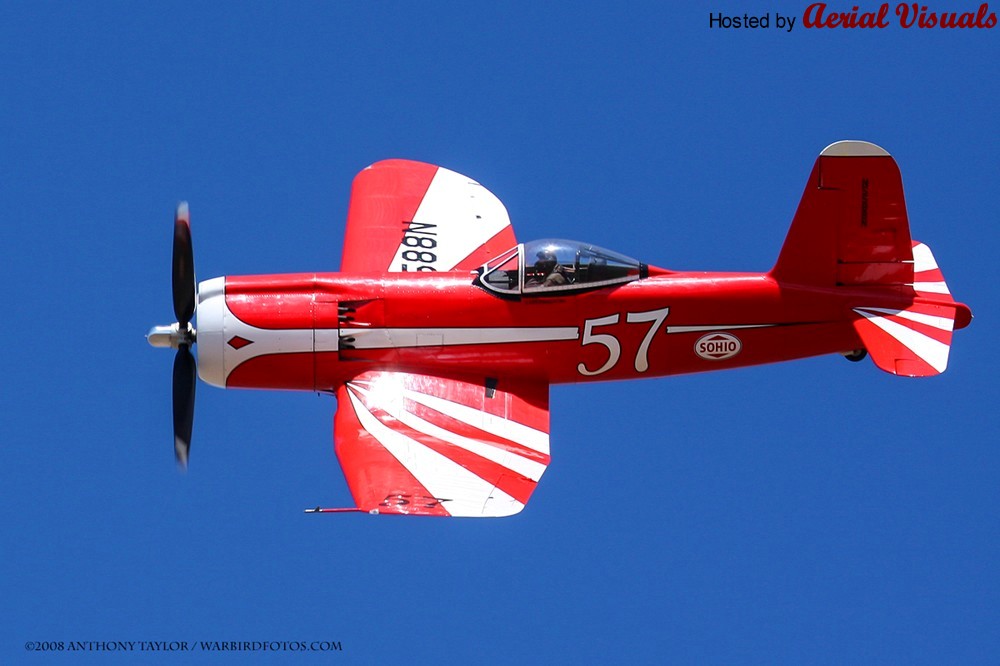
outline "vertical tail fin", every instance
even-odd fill
[[[771,275],[779,281],[814,286],[886,286],[912,283],[912,257],[910,236],[900,172],[894,159],[883,149],[873,144],[860,141],[840,141],[824,149],[816,161],[786,239]]]

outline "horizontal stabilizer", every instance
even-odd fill
[[[854,323],[854,327],[874,362],[880,369],[896,375],[915,377],[931,376],[943,373],[947,366],[953,330],[968,325],[972,315],[968,307],[954,301],[929,247],[923,243],[913,242],[913,286],[915,301],[903,308],[870,307],[862,306],[853,309],[860,316]]]
[[[881,369],[892,374],[913,377],[931,376],[943,373],[947,366],[956,309],[953,305],[915,304],[903,310],[883,308],[853,308],[862,317],[854,322],[855,329],[876,365]]]

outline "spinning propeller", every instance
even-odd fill
[[[188,203],[183,202],[178,205],[175,216],[172,265],[172,285],[174,310],[177,322],[168,326],[154,326],[147,335],[147,340],[153,347],[169,347],[177,350],[173,367],[173,425],[175,441],[175,456],[182,469],[187,467],[193,423],[195,390],[197,378],[196,362],[189,348],[196,342],[196,331],[191,323],[196,307],[197,299]]]

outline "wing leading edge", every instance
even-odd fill
[[[366,371],[339,389],[334,431],[335,449],[357,508],[371,513],[479,517],[506,516],[521,512],[549,462],[548,386],[542,383],[510,380],[477,382],[409,373]]]
[[[341,272],[390,272],[472,270],[517,244],[506,209],[497,197],[473,179],[435,165],[412,161],[395,159],[378,162],[361,171],[354,180],[348,213]]]

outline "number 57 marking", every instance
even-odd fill
[[[602,374],[613,368],[619,360],[621,355],[621,345],[618,339],[612,334],[592,332],[595,327],[606,326],[618,324],[620,315],[616,313],[608,316],[585,320],[581,345],[598,344],[605,346],[608,350],[609,357],[603,365],[595,370],[589,370],[582,361],[577,367],[579,373],[586,376],[594,376]],[[665,320],[669,312],[669,307],[656,310],[641,312],[630,312],[626,314],[626,323],[650,323],[651,325],[637,351],[634,363],[635,370],[640,373],[648,370],[648,350],[654,336]]]

